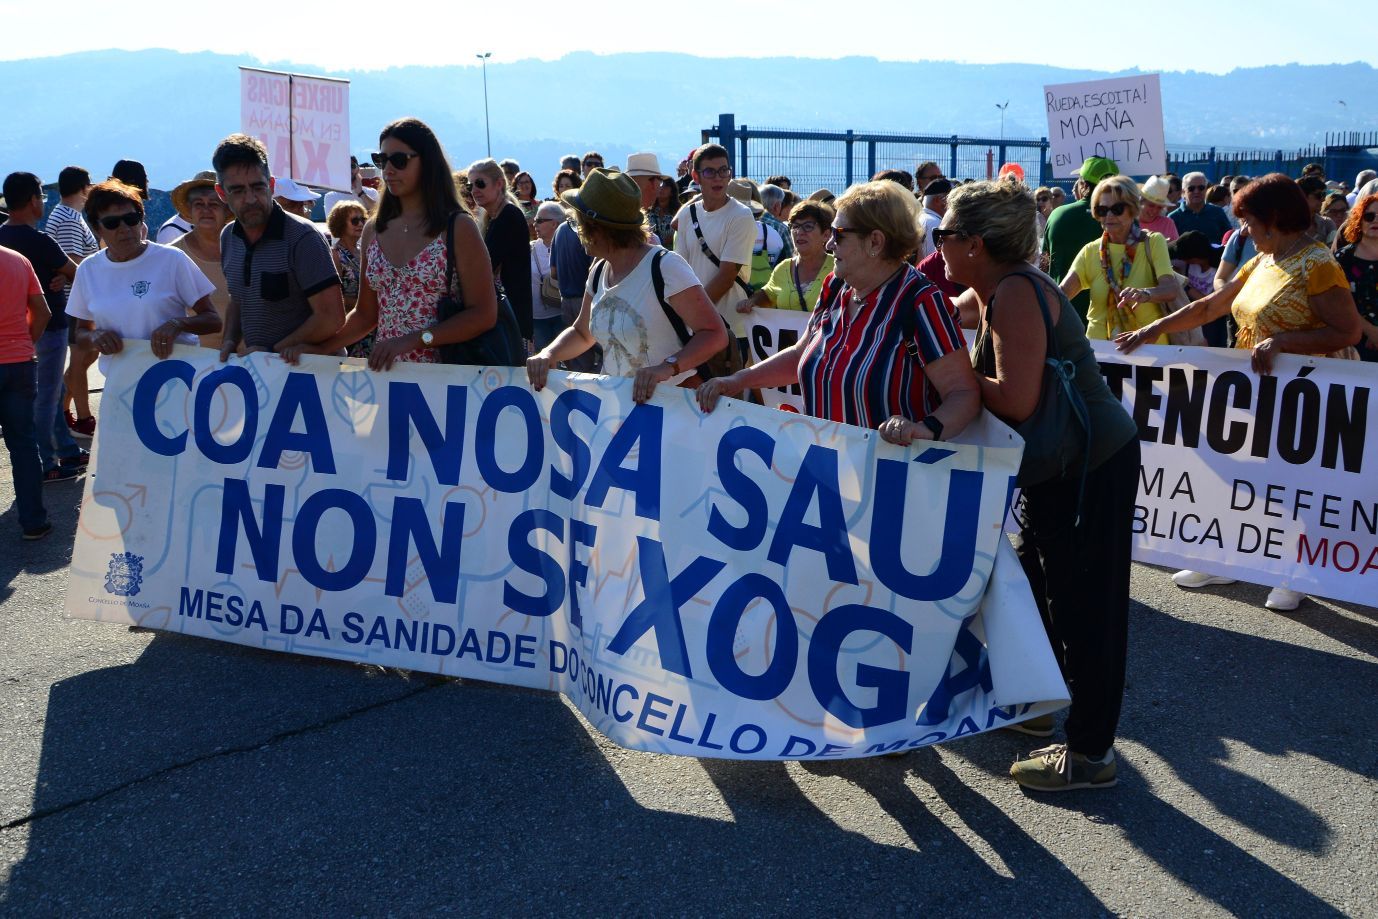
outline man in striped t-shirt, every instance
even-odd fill
[[[274,183],[268,168],[266,147],[254,138],[238,133],[223,140],[213,157],[218,192],[236,218],[221,233],[221,262],[231,299],[225,316],[221,360],[233,352],[278,351],[299,344],[317,344],[332,337],[344,323],[344,307],[339,278],[325,240],[311,221],[286,213],[273,199]]]
[[[89,172],[80,166],[67,166],[59,173],[58,188],[61,201],[48,216],[44,230],[76,264],[99,251],[99,243],[82,215],[91,182]],[[69,348],[68,365],[64,374],[65,393],[63,399],[66,422],[74,434],[88,438],[93,436],[96,422],[90,409],[88,371],[99,355],[96,351],[77,340],[75,323],[67,327]],[[70,295],[71,285],[69,281],[64,288],[64,299]]]

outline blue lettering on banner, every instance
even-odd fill
[[[720,597],[710,618],[707,636],[707,657],[710,670],[723,688],[742,698],[765,701],[776,698],[787,688],[794,674],[798,658],[799,637],[794,617],[782,588],[772,579],[757,573],[748,573],[729,586]],[[743,615],[757,598],[767,600],[774,612],[776,641],[770,663],[762,674],[752,676],[743,672],[734,655],[734,640]]]
[[[485,435],[476,439],[475,454],[478,471],[485,482],[496,490],[509,493],[524,493],[536,483],[542,469],[544,441],[539,408],[531,391],[522,387],[506,386],[489,393],[481,403],[478,420],[478,430]],[[496,453],[499,444],[519,444],[525,447],[525,456],[520,466],[512,472],[503,469],[498,462]],[[498,422],[504,411],[510,408],[516,410],[523,426],[522,433],[514,437],[497,437]]]
[[[763,463],[766,471],[770,471],[775,441],[768,434],[755,428],[740,426],[728,430],[720,439],[717,450],[717,470],[723,489],[746,511],[746,522],[736,527],[728,521],[714,501],[711,507],[707,531],[727,547],[740,551],[751,551],[761,544],[767,531],[769,508],[765,493],[757,483],[736,466],[736,457],[739,452],[748,452],[757,455]]]
[[[556,540],[564,540],[564,520],[550,510],[532,509],[519,514],[513,521],[508,533],[508,552],[513,564],[521,570],[538,576],[546,586],[542,595],[529,595],[520,591],[508,581],[503,582],[503,603],[510,609],[521,614],[536,617],[550,616],[564,601],[566,586],[565,575],[556,559],[530,544],[527,537],[538,530],[550,533]]]
[[[638,537],[638,563],[644,598],[629,614],[609,644],[611,653],[623,655],[648,631],[654,630],[661,668],[688,678],[692,675],[679,609],[689,601],[726,567],[725,563],[706,557],[697,558],[671,580],[668,574],[663,548],[658,541],[645,537]]]
[[[842,508],[839,484],[837,451],[812,444],[807,450],[776,529],[768,556],[769,560],[783,566],[788,564],[791,551],[795,546],[813,549],[823,554],[826,561],[828,574],[833,581],[853,585],[858,583],[855,565],[849,543],[845,515]],[[804,518],[817,497],[819,526],[804,523]],[[877,512],[874,517],[884,516],[884,512]]]
[[[288,374],[268,429],[258,463],[259,468],[277,468],[282,452],[297,451],[309,455],[314,472],[325,474],[335,474],[336,468],[323,408],[314,376],[306,373],[294,372]],[[305,432],[292,431],[298,412],[303,417]]]
[[[458,485],[462,464],[466,409],[467,387],[446,386],[445,430],[443,434],[418,383],[391,381],[388,388],[388,444],[387,479],[404,482],[408,478],[411,455],[410,446],[410,431],[414,428],[426,452],[439,483],[450,486]]]
[[[845,605],[833,609],[822,617],[815,628],[810,644],[807,663],[811,687],[820,704],[845,724],[858,728],[887,724],[903,717],[909,678],[907,672],[858,663],[856,670],[857,686],[876,689],[876,704],[870,708],[860,708],[846,696],[837,675],[837,662],[844,640],[858,631],[876,632],[890,639],[907,654],[912,652],[913,626],[892,613],[859,605]]]
[[[251,453],[257,436],[258,412],[257,390],[253,379],[243,366],[229,365],[208,374],[197,387],[194,402],[194,415],[195,441],[198,449],[208,460],[223,465],[236,465],[246,460]],[[238,438],[230,444],[223,444],[216,439],[210,423],[211,408],[216,395],[222,386],[231,386],[240,390],[244,415]]]
[[[414,545],[434,598],[438,603],[453,604],[457,598],[466,505],[460,502],[446,501],[443,512],[440,545],[437,546],[425,505],[420,499],[399,496],[394,502],[391,530],[389,534],[388,564],[385,591],[388,596],[402,597],[406,588],[405,575],[410,547]]]
[[[659,521],[661,505],[660,493],[663,414],[661,406],[640,403],[634,407],[610,440],[591,482],[585,500],[587,506],[601,508],[611,488],[615,487],[633,493],[635,500],[635,514],[644,519]],[[621,465],[634,452],[637,456],[637,465],[633,470]]]
[[[168,437],[160,431],[154,413],[158,399],[166,383],[180,379],[191,390],[194,377],[194,368],[183,360],[167,359],[156,363],[143,374],[136,387],[131,409],[132,420],[135,432],[141,443],[154,454],[171,457],[179,455],[186,450],[188,432],[184,430],[174,437]]]
[[[594,394],[580,390],[572,389],[561,393],[556,399],[550,411],[550,424],[551,434],[556,446],[571,459],[572,472],[568,477],[551,465],[550,470],[550,487],[552,492],[562,498],[573,500],[583,486],[592,465],[592,455],[589,445],[575,433],[570,418],[576,412],[584,415],[592,422],[597,423],[602,403]]]
[[[917,575],[907,570],[900,556],[902,541],[909,465],[893,460],[878,460],[870,542],[871,562],[875,574],[889,590],[913,600],[928,601],[946,599],[959,593],[970,577],[974,561],[984,473],[953,469],[949,474],[949,485],[940,559],[935,569],[926,575]]]

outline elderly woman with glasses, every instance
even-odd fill
[[[1035,236],[1035,204],[1026,188],[1005,182],[980,182],[955,189],[935,238],[943,250],[948,278],[969,288],[957,300],[963,314],[978,320],[973,359],[984,405],[1026,438],[1026,448],[1016,481],[1023,491],[1017,511],[1021,532],[1017,550],[1072,697],[1071,709],[1065,723],[1066,742],[1036,750],[1010,769],[1017,782],[1035,792],[1110,787],[1118,780],[1113,746],[1125,683],[1132,528],[1140,459],[1136,425],[1105,383],[1077,312],[1063,290],[1025,262]],[[1052,736],[1055,726],[1052,716],[1025,721],[1015,729],[1034,736]],[[1049,357],[1071,371],[1067,383],[1045,367]],[[1078,419],[1068,428],[1058,423],[1065,410]]]
[[[1103,226],[1102,237],[1087,244],[1076,256],[1069,272],[1060,285],[1069,300],[1086,288],[1090,291],[1086,333],[1090,339],[1108,340],[1125,331],[1137,329],[1163,315],[1161,304],[1173,302],[1180,290],[1171,263],[1166,239],[1160,234],[1143,230],[1138,222],[1141,200],[1139,186],[1126,176],[1114,176],[1097,183],[1091,202],[1092,214]],[[1156,343],[1167,344],[1165,336]]]
[[[887,441],[905,446],[916,440],[943,440],[961,431],[981,409],[980,394],[953,309],[939,290],[905,260],[919,246],[911,195],[894,181],[874,181],[852,187],[838,199],[827,246],[835,260],[834,272],[823,281],[820,299],[799,342],[738,373],[708,381],[698,388],[698,399],[703,411],[711,411],[722,395],[735,396],[748,389],[800,384],[807,415],[878,430]]]
[[[794,255],[776,265],[766,283],[750,297],[737,305],[737,312],[749,312],[757,306],[788,310],[812,311],[818,302],[825,279],[834,272],[834,257],[827,249],[829,231],[835,214],[831,206],[819,202],[805,201],[796,205],[789,214],[788,228],[794,245]]]
[[[67,314],[78,321],[76,336],[82,343],[100,353],[100,372],[108,374],[109,357],[122,351],[124,338],[149,339],[153,353],[159,360],[170,356],[174,343],[197,344],[197,336],[219,333],[223,325],[210,300],[215,287],[183,250],[147,241],[145,233],[143,199],[138,190],[115,179],[92,187],[83,212],[104,247],[102,251],[83,260],[78,267],[67,306]]]
[[[327,217],[327,227],[332,238],[331,257],[341,281],[341,287],[346,315],[356,308],[360,289],[361,267],[360,240],[368,218],[368,212],[359,200],[346,198],[333,205]],[[371,333],[349,347],[348,352],[351,357],[365,358],[369,356],[374,337]]]

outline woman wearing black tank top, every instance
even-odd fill
[[[982,182],[959,187],[950,194],[946,216],[932,237],[943,253],[948,278],[970,289],[956,299],[965,324],[978,329],[974,361],[985,407],[1024,435],[1027,446],[1018,479],[1023,494],[1017,511],[1022,530],[1017,549],[1071,694],[1072,706],[1064,725],[1067,741],[1033,751],[1011,768],[1012,777],[1034,792],[1107,787],[1117,784],[1113,743],[1123,696],[1126,657],[1132,516],[1139,474],[1137,427],[1103,382],[1079,318],[1053,280],[1027,264],[1037,244],[1036,203],[1027,187],[1006,182]],[[1052,736],[1054,724],[1050,716],[1021,723],[1016,729],[1035,736]],[[1048,372],[1048,358],[1076,370],[1066,386]],[[1064,430],[1059,411],[1073,409],[1073,422]]]

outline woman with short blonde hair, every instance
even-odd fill
[[[488,158],[472,163],[466,171],[468,185],[477,209],[476,216],[490,256],[494,277],[499,280],[501,290],[509,299],[523,338],[529,343],[535,334],[531,296],[529,233],[526,218],[517,199],[508,187],[506,175],[494,159]]]
[[[885,440],[905,446],[917,440],[943,440],[961,431],[980,411],[979,390],[951,304],[933,283],[905,261],[920,243],[909,193],[894,181],[874,181],[853,187],[837,199],[825,249],[834,257],[834,272],[824,280],[819,300],[799,341],[760,363],[736,373],[708,381],[699,388],[698,399],[703,411],[711,411],[722,395],[735,396],[747,389],[800,384],[806,415],[876,429]]]
[[[1171,263],[1166,240],[1161,234],[1143,229],[1137,221],[1142,200],[1139,186],[1129,177],[1118,175],[1104,179],[1096,185],[1091,197],[1091,213],[1105,228],[1101,238],[1090,242],[1078,253],[1060,287],[1070,299],[1084,290],[1091,291],[1086,326],[1088,338],[1107,341],[1124,331],[1133,331],[1158,319],[1167,312],[1162,305],[1174,301],[1180,289]],[[1167,344],[1166,336],[1156,343]]]

